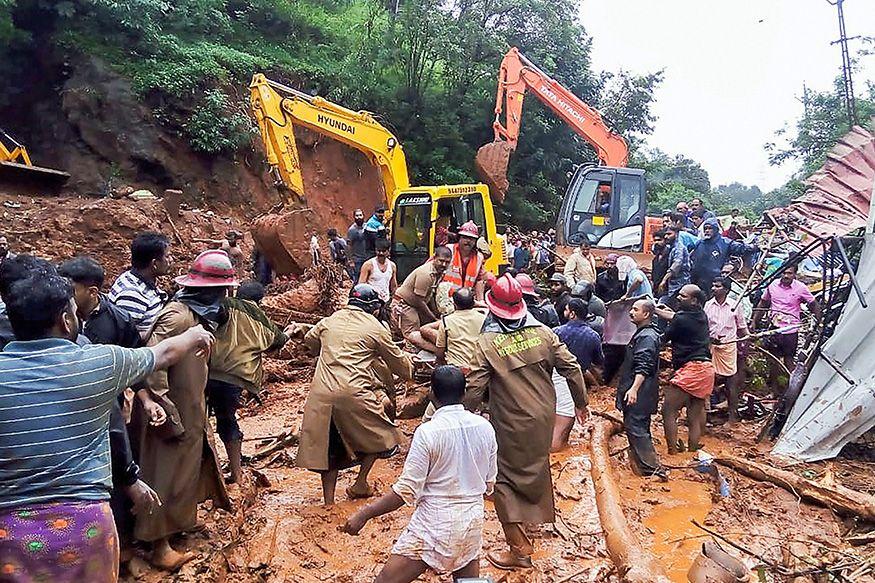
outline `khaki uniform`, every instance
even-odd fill
[[[584,281],[594,284],[596,280],[596,276],[595,259],[592,254],[586,257],[582,255],[579,249],[576,249],[566,260],[565,266],[563,272],[566,279],[567,286],[571,289],[577,282]]]
[[[151,514],[143,513],[136,517],[135,538],[144,541],[153,541],[192,529],[197,522],[197,504],[211,498],[215,507],[230,510],[230,504],[214,450],[212,429],[207,420],[205,389],[207,378],[207,361],[202,357],[189,354],[166,371],[157,371],[148,377],[146,385],[153,394],[169,399],[176,409],[185,433],[177,437],[169,437],[159,433],[160,428],[150,427],[141,406],[135,406],[131,430],[139,446],[139,461],[142,479],[156,491],[162,502]],[[147,342],[147,346],[153,346],[165,339],[179,335],[199,323],[195,314],[181,302],[170,302],[157,316]],[[173,411],[167,411],[168,417],[173,417]]]
[[[403,380],[411,379],[413,370],[411,360],[393,343],[390,332],[375,318],[356,307],[348,306],[323,319],[305,335],[304,342],[313,354],[318,356],[314,377],[305,406],[297,458],[297,466],[317,471],[343,468],[353,464],[361,454],[378,454],[392,450],[398,443],[396,426],[386,415],[381,398],[374,392],[380,386],[374,369],[383,364]]]
[[[576,358],[549,328],[539,323],[529,314],[523,326],[514,331],[505,331],[492,316],[487,317],[482,334],[478,340],[473,368],[467,379],[466,407],[473,409],[488,395],[491,422],[494,426],[498,443],[498,473],[494,495],[495,509],[513,548],[523,546],[510,540],[509,525],[522,534],[519,523],[546,523],[554,521],[554,506],[549,456],[554,422],[556,399],[552,378],[554,368],[566,379],[576,407],[583,408],[587,405],[587,394],[582,374]],[[528,551],[516,549],[520,554],[531,554],[530,544]]]
[[[436,289],[442,278],[435,273],[433,262],[427,262],[413,271],[395,291],[394,297],[397,301],[393,303],[393,312],[401,332],[404,337],[419,330],[422,325],[431,322],[426,318],[426,314],[419,313],[413,306],[417,298],[421,298],[435,314],[438,311],[435,302]]]

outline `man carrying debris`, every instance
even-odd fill
[[[722,381],[727,395],[729,422],[734,423],[738,421],[737,356],[737,339],[748,335],[747,325],[740,306],[736,308],[728,299],[729,289],[728,283],[721,277],[716,277],[712,283],[712,297],[703,308],[708,318],[712,360],[718,381]]]
[[[565,308],[566,324],[554,328],[554,332],[576,358],[584,375],[594,365],[602,365],[604,361],[601,338],[587,323],[588,307],[582,299],[572,298]],[[558,451],[566,446],[573,426],[575,415],[574,403],[566,380],[554,369],[552,378],[556,395],[556,416],[551,447],[551,451]]]
[[[6,302],[16,338],[0,356],[0,451],[20,453],[0,455],[0,526],[0,562],[3,581],[108,582],[118,579],[119,547],[109,501],[112,481],[110,465],[110,436],[106,422],[118,393],[150,374],[209,349],[213,338],[199,326],[147,348],[130,349],[106,345],[76,346],[79,326],[71,283],[53,271],[45,270],[12,285]],[[175,474],[175,467],[167,465],[166,474]]]
[[[415,508],[409,523],[393,547],[389,559],[376,579],[376,583],[410,583],[430,568],[439,573],[452,572],[454,580],[479,576],[479,559],[484,518],[484,495],[492,494],[497,472],[497,447],[495,431],[483,417],[466,411],[461,403],[465,394],[465,377],[460,369],[452,365],[438,366],[432,375],[432,393],[437,409],[431,421],[419,426],[415,431],[402,474],[387,494],[350,516],[341,530],[356,536],[370,519],[396,510],[407,503]]]
[[[390,332],[376,317],[382,306],[376,291],[368,284],[357,284],[351,291],[348,305],[322,320],[306,334],[304,341],[311,353],[318,356],[314,377],[305,406],[296,465],[320,473],[325,505],[334,505],[336,483],[339,470],[360,464],[359,474],[347,493],[350,498],[372,497],[374,491],[367,481],[368,475],[377,459],[389,457],[397,451],[396,425],[387,416],[385,400],[378,396],[374,368],[378,364],[383,364],[404,381],[412,377],[412,364],[409,357],[394,344]]]
[[[441,281],[453,257],[453,252],[447,247],[436,247],[432,260],[415,269],[395,291],[392,311],[403,338],[418,348],[434,353],[436,349],[436,331],[423,326],[437,320],[435,298],[438,285]]]
[[[216,429],[225,446],[229,461],[230,476],[229,483],[242,483],[241,452],[243,434],[235,417],[244,389],[255,395],[261,392],[264,375],[262,365],[264,353],[282,348],[288,340],[287,335],[266,316],[259,304],[264,295],[264,287],[256,281],[247,281],[241,285],[235,297],[223,299],[223,307],[227,312],[227,321],[220,325],[215,333],[216,343],[210,356],[209,377],[206,387],[207,403],[216,417]]]
[[[568,286],[573,287],[577,282],[584,281],[591,283],[595,283],[596,277],[596,266],[595,259],[591,252],[591,244],[585,237],[577,248],[566,260],[564,270],[564,275]]]
[[[714,385],[714,368],[711,359],[708,318],[703,310],[705,295],[696,285],[686,284],[678,291],[679,311],[675,312],[663,304],[656,307],[656,314],[669,322],[663,337],[672,347],[672,366],[675,372],[665,390],[662,414],[668,450],[671,455],[683,450],[682,443],[678,440],[677,421],[681,409],[686,407],[687,413],[689,451],[696,451],[700,445],[699,440],[705,429],[706,417],[706,401],[711,395]]]
[[[163,234],[155,232],[145,232],[137,235],[130,245],[131,259],[131,268],[119,275],[109,291],[108,298],[117,306],[130,314],[142,338],[147,335],[156,317],[167,301],[167,294],[158,288],[156,282],[157,278],[169,274],[172,260],[169,250],[169,240]]]
[[[796,279],[797,266],[792,256],[778,280],[772,282],[767,288],[754,313],[752,324],[754,330],[758,329],[764,313],[768,312],[772,327],[777,328],[779,332],[771,336],[767,344],[768,349],[777,359],[781,359],[786,370],[792,372],[798,345],[799,329],[801,325],[801,308],[804,303],[819,322],[821,315],[821,307],[806,285]],[[779,389],[778,382],[781,366],[770,361],[769,383],[776,397],[781,396],[786,388]]]
[[[502,569],[531,568],[534,549],[524,530],[524,524],[540,524],[554,521],[554,506],[549,457],[556,406],[556,398],[551,376],[554,368],[566,378],[575,404],[578,422],[585,423],[588,417],[586,388],[577,360],[553,332],[527,313],[520,284],[506,273],[493,286],[485,298],[490,311],[477,344],[473,369],[468,378],[468,392],[465,398],[466,408],[473,409],[480,405],[488,393],[490,416],[498,442],[498,473],[494,496],[495,507],[511,550],[487,555],[490,562]]]
[[[638,328],[627,346],[616,397],[616,407],[622,412],[624,429],[630,445],[631,458],[638,471],[643,475],[654,475],[663,479],[668,477],[660,462],[654,447],[651,432],[651,417],[657,410],[659,398],[658,373],[660,335],[653,323],[656,307],[651,299],[641,299],[634,302],[630,310],[630,319]]]
[[[354,214],[354,221],[349,227],[347,231],[346,240],[349,250],[351,272],[350,274],[353,282],[358,282],[361,269],[365,261],[372,256],[367,249],[364,225],[365,221],[362,209],[355,209]]]
[[[144,417],[142,408],[135,406],[131,432],[137,431],[140,464],[144,480],[153,486],[164,504],[150,513],[136,516],[135,537],[139,540],[153,543],[152,563],[161,569],[174,570],[196,556],[190,552],[180,553],[170,546],[170,536],[197,528],[197,509],[199,502],[212,499],[214,508],[231,509],[221,474],[206,413],[205,390],[207,382],[209,353],[189,354],[165,372],[152,373],[139,393],[146,392],[163,407],[167,414],[165,421],[156,426]],[[157,316],[147,341],[147,346],[153,346],[167,339],[174,338],[199,325],[213,332],[228,319],[222,303],[231,288],[237,285],[234,268],[227,254],[219,250],[210,250],[200,254],[191,265],[188,274],[174,279],[182,288]]]
[[[619,254],[611,253],[605,257],[604,263],[605,269],[597,275],[595,285],[595,294],[606,303],[612,302],[621,299],[625,293],[626,286],[624,281],[620,279],[620,273],[617,265],[619,258]]]
[[[474,289],[476,301],[482,301],[484,296],[485,284],[484,256],[475,248],[479,237],[479,229],[473,221],[467,221],[458,230],[459,242],[448,246],[452,254],[451,261],[444,274],[443,281],[451,284],[453,289],[464,287],[470,287]]]

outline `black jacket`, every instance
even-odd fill
[[[568,303],[571,298],[570,292],[566,291],[558,296],[554,302],[555,310],[557,314],[560,324],[564,324],[568,321],[565,315],[565,310]]]
[[[594,290],[595,294],[606,303],[617,300],[625,294],[626,283],[618,278],[614,279],[609,276],[607,271],[597,274]]]
[[[622,411],[626,410],[625,394],[631,387],[637,374],[641,374],[645,376],[644,382],[639,389],[636,407],[648,414],[656,413],[659,398],[658,381],[658,374],[660,335],[655,326],[651,325],[638,329],[635,333],[626,348],[625,357],[621,368],[616,400],[617,408]]]
[[[87,337],[94,344],[118,345],[127,348],[138,348],[142,343],[138,330],[128,314],[111,303],[104,294],[100,294],[99,307],[83,323],[82,335]],[[124,398],[121,393],[113,404],[110,417],[109,432],[113,481],[114,487],[130,486],[139,479],[139,469],[134,460],[129,438],[121,407]]]
[[[538,301],[527,297],[525,300],[529,313],[538,321],[552,329],[560,325],[559,317],[553,305],[547,301]]]

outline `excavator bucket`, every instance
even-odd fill
[[[489,188],[492,200],[499,203],[503,202],[509,187],[507,172],[510,156],[513,150],[507,142],[500,140],[483,145],[478,151],[475,157],[475,167],[479,177]]]
[[[22,186],[38,189],[56,190],[63,186],[70,177],[69,173],[53,169],[7,161],[0,161],[0,183],[7,185]]]
[[[279,214],[269,214],[261,216],[255,220],[251,233],[258,249],[268,260],[276,273],[280,275],[299,274],[311,265],[310,244],[312,235],[316,234],[316,217],[311,209],[305,208]]]

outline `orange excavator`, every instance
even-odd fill
[[[569,90],[538,67],[513,47],[507,53],[500,64],[494,123],[495,140],[479,149],[475,159],[475,166],[481,178],[489,187],[494,200],[502,201],[508,189],[507,169],[512,152],[516,149],[520,129],[524,96],[529,90],[596,150],[600,165],[578,165],[566,192],[557,223],[558,243],[565,245],[577,245],[587,239],[594,247],[635,252],[648,250],[653,231],[662,226],[659,220],[646,218],[646,200],[644,170],[628,167],[628,145],[623,138],[608,127],[597,110],[586,104]]]

